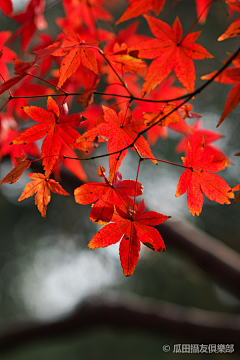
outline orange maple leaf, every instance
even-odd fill
[[[49,179],[41,173],[32,173],[27,175],[33,180],[27,184],[23,192],[18,200],[19,202],[34,195],[36,193],[35,199],[35,203],[43,218],[46,216],[46,212],[47,206],[51,199],[51,195],[50,190],[55,193],[62,195],[71,195],[65,191],[58,182],[54,181],[56,180]]]
[[[86,152],[86,147],[81,144],[78,145],[74,144],[75,140],[79,137],[79,133],[71,127],[78,127],[82,122],[82,118],[80,114],[72,114],[67,116],[68,112],[68,107],[66,103],[60,109],[55,101],[50,96],[47,101],[47,111],[42,108],[34,106],[28,106],[23,108],[26,113],[35,121],[39,123],[32,126],[19,135],[11,144],[24,144],[36,141],[42,138],[46,135],[42,145],[42,152],[41,156],[43,159],[43,164],[46,176],[49,176],[59,156],[62,144],[62,140],[71,147],[77,148]]]
[[[124,211],[116,208],[111,223],[107,225],[98,232],[89,243],[88,247],[91,249],[109,246],[118,242],[121,240],[119,249],[121,265],[125,276],[131,276],[138,261],[141,244],[142,243],[154,251],[161,252],[165,250],[165,245],[161,236],[157,230],[153,226],[161,224],[171,217],[156,212],[150,211],[144,213],[145,209],[145,204],[143,199],[135,208],[132,199],[129,199],[128,209]]]
[[[164,80],[169,75],[173,69],[177,77],[182,84],[190,93],[194,91],[195,77],[195,69],[192,59],[199,59],[212,58],[213,56],[199,44],[194,43],[200,35],[201,31],[190,33],[185,36],[181,39],[182,35],[182,27],[178,17],[176,19],[173,24],[172,28],[166,23],[160,20],[145,14],[144,16],[148,23],[152,32],[158,38],[156,39],[147,40],[129,48],[129,55],[137,53],[137,57],[145,59],[155,59],[150,65],[143,85],[142,96],[148,93]]]
[[[187,199],[190,212],[194,215],[198,215],[202,212],[203,198],[203,193],[211,200],[213,200],[221,204],[230,204],[229,199],[234,198],[232,190],[226,182],[219,176],[211,172],[217,172],[223,170],[228,164],[228,163],[225,157],[214,155],[203,156],[205,136],[204,135],[199,137],[193,142],[188,144],[188,148],[187,157],[181,157],[186,170],[182,173],[177,186],[176,195],[177,197],[183,194],[187,191]]]

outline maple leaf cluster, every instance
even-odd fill
[[[0,159],[9,155],[15,168],[1,180],[0,184],[16,182],[25,170],[29,169],[34,161],[41,161],[42,173],[28,173],[31,180],[20,195],[19,202],[35,194],[35,203],[42,216],[46,217],[46,210],[51,198],[51,192],[62,195],[69,195],[56,180],[61,180],[61,164],[81,180],[83,184],[74,190],[75,202],[84,205],[93,204],[90,214],[90,221],[104,226],[89,243],[89,249],[104,247],[120,242],[119,253],[124,274],[128,276],[132,274],[138,261],[141,243],[158,253],[165,250],[164,240],[154,226],[161,224],[171,217],[152,211],[145,211],[145,202],[136,199],[144,194],[144,187],[138,180],[141,162],[149,160],[155,165],[162,161],[183,168],[176,190],[177,197],[186,192],[189,210],[194,215],[201,214],[204,196],[221,204],[229,204],[234,197],[233,191],[240,191],[240,184],[232,188],[215,172],[222,171],[232,161],[213,143],[223,135],[202,127],[201,115],[193,111],[193,106],[189,102],[213,81],[234,85],[228,96],[219,124],[223,122],[240,101],[240,50],[231,55],[222,68],[201,77],[208,83],[195,90],[195,60],[211,61],[213,55],[197,42],[201,31],[191,31],[198,21],[202,24],[206,21],[209,9],[214,2],[196,0],[197,17],[190,30],[184,33],[180,18],[176,18],[172,26],[159,18],[168,4],[168,0],[129,0],[127,8],[116,21],[111,14],[109,1],[103,0],[63,0],[62,5],[65,17],[54,19],[60,28],[55,40],[47,33],[48,25],[44,15],[47,9],[44,0],[30,0],[25,9],[15,15],[11,0],[0,1],[0,8],[4,15],[21,24],[13,34],[9,31],[0,31],[0,93],[6,100],[0,110]],[[175,149],[176,153],[184,152],[183,165],[171,163],[155,157],[153,146],[160,137],[167,139],[169,130],[177,132],[182,137]],[[81,162],[87,160],[93,160],[92,151],[107,141],[108,153],[96,157],[109,157],[108,177],[103,166],[99,166],[98,173],[103,182],[89,182]],[[139,165],[135,180],[123,180],[119,169],[129,149],[139,157]],[[220,41],[240,35],[240,19],[236,19],[218,39]],[[149,37],[138,32],[137,16],[145,21],[153,36]],[[240,11],[240,2],[236,0],[225,1],[231,14]],[[84,109],[78,113],[68,113],[75,98]],[[10,47],[19,36],[20,40],[21,59]],[[35,100],[46,97],[46,108],[35,106]],[[114,21],[115,32],[108,30],[104,24]],[[14,64],[14,75],[9,75],[8,64]],[[119,30],[118,25],[130,20],[131,24]],[[29,126],[22,131],[22,121]],[[40,149],[37,140],[43,140]],[[180,86],[173,85],[177,78]]]

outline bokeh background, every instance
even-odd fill
[[[17,200],[29,179],[26,174],[14,185],[1,185],[0,190],[0,324],[2,332],[17,323],[23,326],[30,321],[52,322],[64,315],[70,314],[86,297],[102,294],[106,296],[110,293],[121,294],[127,293],[190,307],[239,315],[240,305],[239,300],[214,281],[187,256],[171,248],[163,253],[155,253],[144,247],[141,251],[139,262],[132,276],[125,279],[120,264],[118,250],[118,244],[105,249],[89,250],[87,244],[99,228],[89,220],[90,206],[82,206],[75,203],[73,196],[74,187],[81,185],[76,178],[65,176],[62,185],[72,196],[66,197],[53,194],[51,202],[48,207],[46,220],[41,218],[32,198],[19,203]],[[114,329],[100,325],[80,332],[68,333],[50,340],[39,340],[15,347],[0,355],[1,360],[69,360],[82,359],[86,360],[105,359],[166,359],[185,358],[185,354],[164,353],[161,347],[165,344],[190,343],[187,338],[166,336],[164,332],[160,335],[153,332],[124,329]],[[157,167],[145,161],[141,167],[139,178],[145,188],[144,198],[148,208],[172,216],[173,220],[190,223],[221,241],[234,250],[240,253],[239,230],[240,204],[224,206],[211,202],[205,198],[203,211],[199,217],[194,217],[189,213],[185,195],[175,199],[175,190],[182,169],[172,166],[161,164]],[[205,26],[196,25],[194,31],[204,29],[198,41],[214,55],[214,59],[203,61],[195,61],[196,71],[196,87],[203,84],[199,77],[221,67],[222,63],[227,57],[227,52],[233,53],[239,45],[239,38],[235,38],[219,43],[217,39],[229,25],[226,3],[219,1],[212,5]],[[233,187],[240,183],[240,161],[234,155],[240,148],[239,135],[240,134],[239,105],[228,117],[219,130],[225,136],[216,144],[233,160],[233,165],[224,170],[222,177]],[[231,85],[213,83],[195,98],[193,111],[202,114],[203,127],[215,130]],[[166,0],[165,11],[160,14],[160,19],[172,24],[177,14],[186,33],[196,19],[195,0],[184,0],[177,2]],[[159,139],[153,150],[154,156],[181,164],[180,156],[173,151],[180,138],[180,135],[169,130],[168,140]],[[62,4],[60,3],[48,10],[45,15],[49,26],[47,31],[55,36],[60,31],[54,21],[55,17],[64,17]],[[120,169],[125,179],[135,179],[138,161],[136,155],[129,153]],[[83,165],[90,178],[97,179],[97,165],[107,166],[107,160],[103,159]],[[126,6],[126,1],[105,2],[117,19]],[[0,14],[0,31],[8,29],[15,32],[16,24]],[[11,169],[11,161],[5,156],[0,165],[0,176],[1,180]],[[145,22],[140,20],[139,31],[151,36]],[[84,110],[74,100],[71,113],[80,112],[84,115]],[[105,153],[106,147],[102,145],[96,151],[96,155]],[[204,359],[217,359],[219,355],[205,354]],[[15,2],[15,10],[23,8],[23,1]],[[223,358],[230,359],[237,358],[234,354],[225,354]],[[19,54],[19,41],[13,44],[14,50]],[[202,354],[191,354],[192,358],[198,359]],[[7,95],[2,94],[0,100],[4,101]],[[123,23],[118,29],[122,28],[127,24]]]

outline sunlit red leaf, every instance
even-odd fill
[[[120,151],[130,144],[136,139],[135,146],[139,153],[143,156],[154,159],[149,146],[146,140],[141,136],[136,140],[138,133],[146,128],[144,124],[144,120],[140,119],[134,119],[130,116],[126,117],[121,110],[118,115],[114,110],[104,106],[103,105],[104,117],[105,122],[100,124],[96,127],[88,131],[81,136],[77,141],[77,143],[88,141],[93,141],[100,135],[104,137],[101,141],[102,142],[104,138],[108,139],[108,148],[109,154],[116,152],[116,154],[109,155],[109,166],[110,170],[109,175],[109,181],[112,181],[115,173],[119,168],[121,164],[122,160],[127,154],[127,149]],[[151,160],[156,164],[157,164],[157,160]]]
[[[140,15],[148,12],[148,10],[153,10],[157,16],[164,6],[165,0],[129,0],[130,4],[125,11],[121,17],[115,22],[115,26],[116,25],[122,22],[139,16]]]
[[[130,55],[129,56],[129,51],[127,46],[124,42],[120,45],[117,43],[115,43],[113,51],[113,53],[106,53],[105,55],[110,62],[115,65],[121,70],[125,72],[127,71],[133,73],[138,72],[142,69],[146,68],[146,64],[142,60]]]
[[[186,170],[182,173],[177,186],[176,195],[177,197],[187,192],[187,199],[190,212],[194,215],[198,215],[202,212],[203,198],[203,193],[211,200],[213,200],[221,204],[231,204],[229,199],[234,198],[234,194],[228,184],[219,176],[213,173],[223,170],[228,164],[225,157],[217,156],[215,155],[203,156],[204,146],[204,136],[200,136],[193,142],[188,144],[188,150],[187,157],[183,157],[182,160]]]
[[[184,152],[187,154],[188,148],[188,142],[193,143],[200,137],[204,135],[205,137],[203,156],[211,155],[215,155],[224,157],[228,163],[228,165],[232,163],[230,159],[214,144],[212,143],[222,138],[223,136],[224,135],[219,132],[218,132],[204,128],[202,128],[202,123],[199,119],[192,125],[187,128],[182,132],[184,136],[183,137],[176,146],[175,151],[179,153]]]
[[[13,12],[13,8],[12,1],[10,0],[0,0],[0,8],[4,15],[9,15]]]
[[[61,42],[60,48],[52,52],[52,56],[65,56],[61,63],[60,70],[60,75],[57,87],[61,87],[68,78],[75,72],[82,62],[83,65],[98,75],[98,70],[96,58],[94,51],[89,47],[98,45],[98,41],[92,40],[81,40],[80,35],[70,30],[64,29],[63,30],[65,37],[62,41],[58,42],[54,43],[43,50],[50,50],[55,47],[58,47]]]
[[[32,119],[39,124],[34,125],[26,130],[11,143],[16,144],[31,143],[42,138],[46,135],[42,145],[42,153],[41,155],[46,177],[49,176],[57,160],[58,160],[62,144],[63,140],[68,146],[77,148],[86,151],[86,149],[82,144],[76,145],[75,140],[79,137],[79,133],[71,127],[77,127],[82,123],[82,118],[80,114],[76,114],[68,115],[68,108],[66,102],[60,110],[56,102],[49,96],[47,103],[47,110],[35,106],[25,107],[24,110]]]
[[[11,39],[11,43],[19,36],[21,36],[21,51],[24,52],[32,40],[37,30],[43,30],[47,28],[47,23],[43,15],[45,7],[45,0],[31,0],[28,5],[26,9],[22,12],[12,16],[14,20],[22,24],[16,31]]]
[[[112,222],[103,228],[93,237],[88,246],[91,249],[109,246],[118,242],[121,241],[119,249],[121,265],[125,276],[131,276],[138,261],[140,248],[142,243],[153,250],[159,252],[165,251],[165,245],[161,236],[157,230],[153,226],[161,224],[170,217],[159,213],[151,211],[144,213],[145,209],[144,199],[134,208],[133,202],[130,198],[127,211],[122,211],[117,208],[112,218]]]
[[[13,61],[17,56],[15,52],[11,49],[6,46],[5,45],[5,44],[9,39],[11,35],[11,32],[9,31],[1,31],[0,34],[0,47],[2,54],[2,56],[0,56],[0,75],[1,73],[0,81],[3,82],[3,80],[7,80],[9,76],[8,70],[6,64],[7,63],[12,63]]]
[[[200,35],[200,31],[188,34],[182,38],[182,27],[178,17],[174,22],[172,28],[166,23],[160,20],[145,14],[144,16],[148,23],[152,32],[157,38],[145,41],[133,46],[129,50],[129,55],[133,51],[136,57],[147,59],[155,59],[150,65],[143,85],[142,96],[148,93],[164,80],[171,72],[173,70],[181,83],[190,93],[194,91],[195,77],[195,69],[192,59],[199,59],[212,58],[213,56],[199,44],[194,43]]]
[[[186,90],[176,86],[172,86],[175,80],[174,76],[170,76],[170,77],[166,79],[154,90],[150,93],[148,97],[146,97],[144,102],[136,101],[137,107],[133,111],[133,116],[136,118],[141,118],[144,116],[141,114],[148,112],[155,112],[155,113],[159,112],[161,106],[156,100],[164,100],[173,99],[186,94]],[[158,126],[156,125],[147,131],[146,135],[148,141],[150,145],[154,145],[160,136],[164,139],[167,138],[167,127],[163,126]],[[178,122],[173,124],[170,123],[169,126],[174,129],[176,125],[181,123],[183,128],[183,122],[181,114],[178,110],[176,113],[178,117]],[[179,101],[174,101],[173,104],[179,104]],[[166,105],[167,105],[167,101],[166,103],[160,103]],[[147,99],[151,100],[148,103]],[[151,102],[152,99],[155,102]]]

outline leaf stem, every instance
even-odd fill
[[[190,169],[191,171],[191,167],[186,166],[179,164],[175,163],[160,159],[154,158],[146,158],[144,157],[140,160],[144,161],[145,160],[157,160],[157,161],[169,164],[176,166],[181,167],[185,169]]]
[[[139,160],[137,172],[135,184],[135,191],[134,196],[134,200],[133,215],[135,212],[136,198],[137,186],[138,178],[140,170],[141,163],[143,159],[141,158],[139,158]]]

